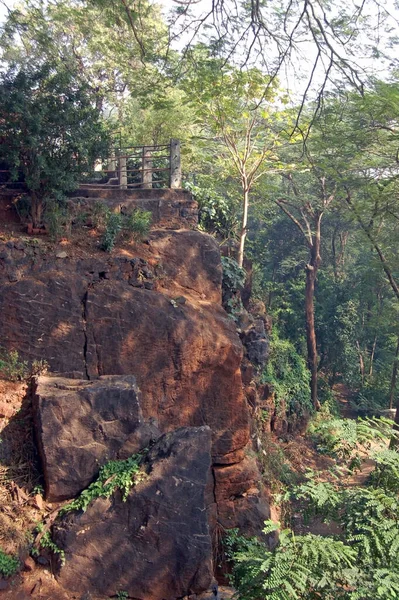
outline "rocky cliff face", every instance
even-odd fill
[[[94,256],[78,255],[71,250],[51,255],[28,243],[3,243],[0,247],[0,337],[3,346],[17,349],[25,360],[44,359],[49,363],[51,373],[63,377],[54,388],[54,382],[41,380],[37,389],[35,405],[37,427],[49,496],[56,499],[69,497],[86,485],[98,465],[108,458],[115,457],[131,435],[137,434],[137,421],[161,435],[181,427],[209,427],[211,432],[210,459],[212,470],[207,480],[205,500],[211,532],[220,527],[241,527],[249,533],[259,531],[268,515],[268,507],[262,496],[256,464],[247,451],[249,443],[249,415],[241,378],[242,345],[233,322],[221,307],[221,266],[218,246],[212,237],[193,231],[153,231],[147,244],[141,244],[134,253],[124,251],[109,257],[99,252]],[[67,464],[77,446],[88,449],[90,469],[81,476],[76,474],[65,483],[62,461]],[[79,436],[72,435],[71,422],[80,423]],[[109,375],[115,391],[104,389],[110,383]],[[134,376],[138,388],[130,381],[128,376]]]

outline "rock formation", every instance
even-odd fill
[[[152,231],[147,244],[136,245],[136,252],[116,252],[111,256],[98,252],[93,257],[68,251],[59,258],[31,244],[6,242],[0,245],[0,338],[4,346],[17,349],[24,360],[45,359],[49,365],[52,377],[39,379],[34,402],[37,429],[49,498],[60,499],[72,495],[90,482],[101,463],[109,458],[121,458],[151,437],[189,427],[198,432],[205,426],[210,426],[212,474],[207,480],[204,503],[196,506],[206,510],[211,531],[239,526],[248,534],[259,532],[269,514],[255,461],[248,452],[250,441],[249,413],[240,371],[243,348],[234,323],[221,306],[221,265],[218,245],[212,237],[193,231]],[[95,536],[108,536],[113,529],[140,540],[131,509],[134,504],[144,521],[146,503],[156,512],[156,500],[144,487],[132,492],[126,505],[117,500],[97,500],[87,513],[64,523],[62,539],[67,551],[79,555],[85,573],[91,556],[81,553],[78,534],[90,527],[88,547],[93,549]],[[174,522],[171,512],[163,514],[163,527],[139,553],[130,549],[129,564],[150,560],[152,539],[161,561],[161,541],[170,527],[183,527],[185,541],[192,535],[206,536],[202,521],[185,529],[182,522],[193,516],[190,507],[185,515]],[[182,575],[180,588],[171,587],[170,599],[202,586],[187,581],[203,581],[202,566],[198,574]],[[255,329],[247,341],[261,363],[267,350]],[[60,576],[67,586],[73,579],[72,570],[65,567]],[[120,557],[119,546],[127,553],[128,541],[112,541]],[[179,500],[179,488],[168,500],[168,507]],[[165,482],[169,494],[174,489],[171,481]],[[187,552],[197,552],[187,541]],[[114,563],[110,559],[107,564],[112,571]],[[171,561],[167,569],[178,568]],[[93,564],[90,578],[98,566]]]
[[[131,490],[125,503],[118,494],[109,499],[98,498],[92,502],[86,512],[67,515],[54,527],[53,538],[66,554],[66,562],[60,571],[58,578],[63,587],[73,592],[83,593],[88,590],[108,596],[115,596],[121,589],[137,600],[171,600],[206,590],[212,581],[212,551],[204,497],[210,466],[211,431],[208,427],[182,428],[161,437],[149,453],[145,467],[148,477]]]

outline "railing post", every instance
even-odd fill
[[[116,162],[115,151],[111,151],[111,153],[107,167],[107,172],[108,178],[115,178],[116,176]]]
[[[171,139],[170,142],[170,188],[181,188],[181,169],[180,146],[180,141],[176,139]]]
[[[120,189],[127,189],[127,159],[126,155],[123,155],[119,154],[119,181]]]
[[[142,161],[142,188],[147,189],[152,189],[152,164],[153,166],[152,157],[152,152],[148,147],[144,146],[143,148]]]

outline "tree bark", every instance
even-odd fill
[[[393,407],[395,392],[396,385],[399,365],[399,334],[398,336],[397,345],[394,359],[392,369],[392,373],[390,386],[389,399],[389,408],[392,409]]]
[[[42,199],[38,197],[36,193],[32,192],[31,195],[31,212],[33,227],[36,228],[40,228],[42,225],[43,203]]]
[[[320,233],[321,215],[317,215],[315,219],[315,229],[310,250],[310,260],[305,269],[306,273],[305,300],[305,311],[306,325],[308,365],[311,375],[311,398],[313,405],[316,410],[320,410],[320,404],[318,398],[318,366],[317,345],[314,316],[314,305],[315,283],[319,266],[321,261],[320,250],[320,245],[321,237]]]
[[[239,249],[238,254],[238,258],[237,262],[241,268],[243,266],[245,242],[247,234],[248,209],[249,203],[249,191],[245,184],[243,184],[243,212],[241,224],[240,239]]]

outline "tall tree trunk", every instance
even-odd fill
[[[373,373],[374,358],[375,354],[377,340],[377,336],[376,334],[374,341],[371,354],[370,356],[369,373],[369,377],[371,377]]]
[[[38,197],[36,193],[32,191],[31,196],[31,213],[33,225],[34,228],[40,228],[42,225],[43,203],[42,199]]]
[[[393,427],[393,431],[397,434],[399,433],[399,394],[398,397],[396,405],[396,411],[394,423]],[[399,444],[399,442],[398,435],[396,435],[391,437],[389,448],[391,449],[398,448]]]
[[[238,263],[241,268],[243,266],[244,254],[245,241],[247,234],[248,209],[249,203],[249,191],[247,187],[246,182],[243,182],[243,212],[241,224],[240,239],[239,249],[238,256]]]
[[[364,361],[362,351],[358,340],[357,339],[356,344],[358,350],[359,358],[359,369],[361,377],[361,381],[363,387],[364,384],[365,376],[365,372]]]
[[[397,379],[399,364],[399,333],[398,336],[396,350],[392,368],[392,373],[390,386],[389,399],[389,408],[392,409],[393,407]]]
[[[321,214],[315,220],[316,229],[314,234],[310,251],[310,260],[305,269],[306,273],[305,300],[306,333],[307,339],[308,367],[311,373],[311,400],[316,410],[319,410],[320,406],[318,399],[318,393],[317,389],[318,385],[318,366],[317,345],[314,316],[314,302],[315,284],[318,268],[321,262],[320,249],[320,232]]]

